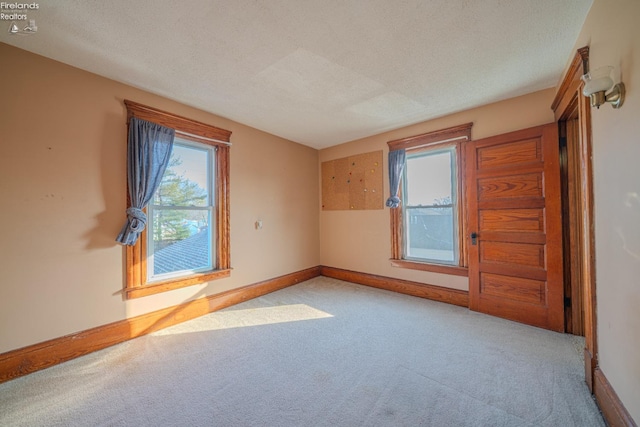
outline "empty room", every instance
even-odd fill
[[[640,4],[637,0],[407,1],[108,1],[0,2],[0,426],[636,426],[640,416],[640,70]]]

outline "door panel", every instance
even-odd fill
[[[525,302],[539,305],[544,303],[545,287],[545,282],[543,281],[486,273],[480,273],[480,284],[482,293],[507,299]]]
[[[476,244],[469,240],[469,255],[470,309],[557,331],[564,331],[561,214],[560,193],[559,148],[556,124],[550,124],[468,143],[466,149],[466,172],[469,232],[477,233]]]
[[[542,161],[541,156],[542,154],[540,144],[538,139],[532,139],[530,140],[525,140],[514,143],[507,147],[505,146],[490,147],[484,148],[478,150],[478,169],[481,170],[485,168],[495,168],[503,166],[509,166],[515,161],[521,164],[529,162],[537,163]]]
[[[492,210],[483,210],[479,212],[479,227],[484,230],[489,231],[514,231],[538,233],[544,230],[544,211],[541,209],[494,209]]]
[[[485,200],[509,198],[536,197],[542,197],[543,193],[542,184],[542,173],[525,174],[511,175],[479,179],[478,182],[478,200]]]
[[[499,263],[530,267],[541,269],[545,269],[545,254],[544,245],[540,244],[526,243],[510,243],[494,241],[481,241],[479,244],[480,262],[485,263]]]

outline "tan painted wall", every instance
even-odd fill
[[[318,151],[89,73],[0,43],[0,80],[2,84],[0,110],[0,353],[17,348],[241,286],[319,265]],[[114,240],[125,218],[126,176],[126,111],[122,101],[126,98],[218,126],[232,131],[231,170],[231,256],[233,271],[230,278],[125,302],[120,293],[123,286],[123,249]],[[264,220],[264,228],[258,231],[253,228],[257,218]]]
[[[613,76],[616,83],[622,79],[626,86],[627,96],[622,109],[616,110],[607,105],[592,110],[593,159],[594,176],[597,316],[599,365],[625,406],[636,422],[640,422],[640,166],[640,14],[640,2],[636,0],[595,0],[574,48],[590,45],[590,68],[594,69],[606,65],[614,66]]]
[[[386,154],[386,141],[472,121],[474,139],[553,121],[549,107],[554,93],[553,89],[493,104],[316,152],[316,151],[187,106],[0,44],[2,94],[0,102],[0,352],[6,351],[319,264],[462,289],[469,287],[465,278],[392,268],[389,264],[390,245],[388,208],[375,211],[336,211],[319,213],[319,162],[380,149]],[[113,240],[124,220],[125,192],[125,124],[124,97],[232,130],[231,210],[233,274],[231,278],[126,302],[122,300],[123,251]],[[575,47],[590,45],[592,69],[610,63],[627,86],[627,101],[620,111],[606,106],[593,111],[593,127],[596,228],[597,312],[600,366],[635,420],[640,420],[640,192],[640,119],[640,26],[635,22],[640,13],[638,0],[595,0]],[[264,221],[264,230],[255,232],[252,224],[258,217]]]
[[[365,211],[320,211],[320,257],[322,265],[324,265],[464,290],[468,290],[468,278],[390,267],[389,257],[391,253],[390,244],[390,219],[389,208]],[[477,139],[548,123],[554,120],[550,107],[554,94],[553,88],[500,102],[499,102],[370,137],[321,150],[319,161],[322,162],[361,153],[379,150],[384,150],[384,192],[389,197],[387,154],[388,156],[387,141],[393,140],[470,122],[474,123],[472,130],[472,138]]]

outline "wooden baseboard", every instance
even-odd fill
[[[149,333],[243,302],[298,283],[320,275],[320,266],[307,269],[271,279],[161,310],[112,323],[8,352],[0,355],[0,383],[34,372]]]
[[[337,279],[405,294],[447,303],[467,308],[469,303],[468,291],[457,290],[399,279],[347,270],[332,267],[320,266],[320,273],[321,275]]]
[[[624,426],[637,427],[637,425],[632,418],[619,398],[604,374],[600,368],[595,368],[594,377],[594,393],[598,404],[608,425],[612,427]]]
[[[597,362],[591,353],[588,348],[584,347],[584,357],[585,377],[585,381],[589,390],[593,394],[594,392],[594,372]]]

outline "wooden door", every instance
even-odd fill
[[[469,290],[470,309],[556,331],[564,331],[563,271],[561,199],[558,132],[557,125],[553,123],[467,143],[466,156],[468,219]]]

